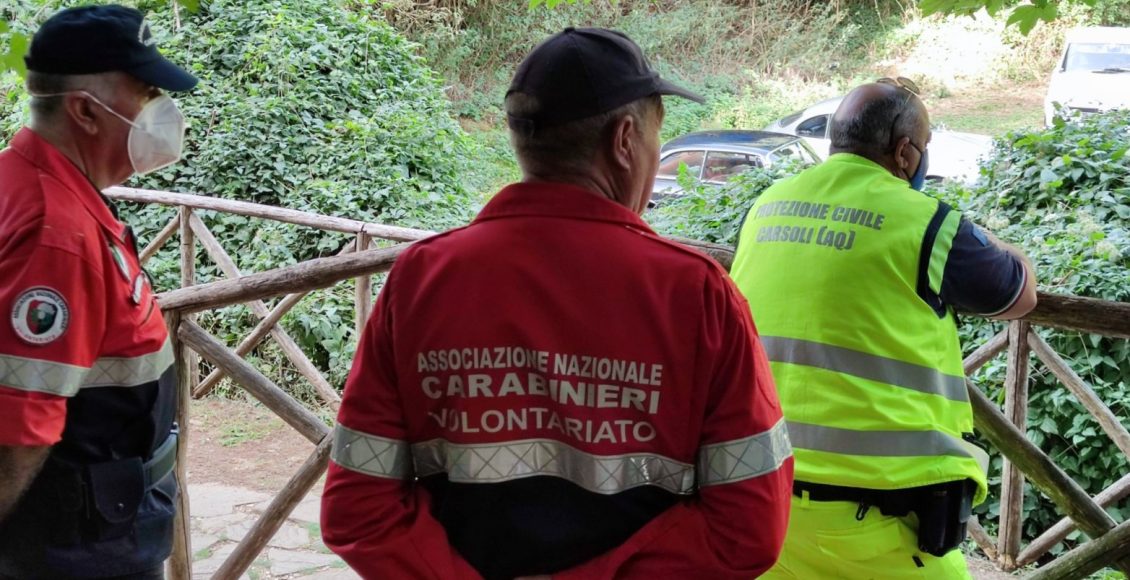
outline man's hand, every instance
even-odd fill
[[[0,446],[0,523],[6,519],[40,470],[50,450],[50,446],[25,447],[21,446]]]

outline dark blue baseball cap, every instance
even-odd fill
[[[52,16],[35,33],[25,60],[28,70],[41,73],[65,75],[95,74],[114,71],[125,72],[148,84],[167,91],[185,91],[193,88],[199,80],[160,55],[148,24],[139,10],[118,5],[97,5],[65,9]]]
[[[602,114],[651,95],[675,95],[701,103],[706,102],[701,96],[662,78],[652,69],[639,46],[622,32],[599,28],[578,28],[570,27],[540,43],[519,65],[507,93],[523,93],[536,98],[541,106],[538,113],[529,117],[508,116],[508,123],[512,129],[526,133]]]

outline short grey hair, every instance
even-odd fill
[[[583,172],[589,169],[615,121],[625,116],[631,116],[638,121],[638,131],[657,129],[662,102],[660,95],[651,95],[598,115],[551,127],[538,129],[529,134],[510,129],[510,140],[521,168],[527,173],[542,173]],[[508,115],[527,118],[535,116],[541,112],[541,105],[535,97],[522,93],[511,93],[505,99],[505,110]]]
[[[25,88],[31,96],[29,107],[33,119],[43,121],[52,119],[62,110],[63,94],[83,90],[103,99],[111,92],[116,79],[113,72],[78,75],[66,75],[37,72],[28,70],[25,79]]]
[[[881,154],[892,149],[895,141],[899,138],[913,135],[921,122],[920,107],[916,105],[916,98],[906,90],[890,91],[882,97],[869,100],[853,115],[841,116],[838,110],[831,120],[829,134],[832,149],[845,151]]]

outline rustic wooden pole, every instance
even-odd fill
[[[166,314],[165,319],[174,353],[174,367],[177,374],[177,406],[176,419],[180,429],[176,454],[175,476],[177,481],[178,497],[173,529],[173,548],[167,566],[167,574],[170,580],[192,580],[191,516],[187,477],[189,431],[189,398],[187,394],[193,387],[188,381],[187,355],[191,352],[179,339],[176,334],[181,318],[179,313],[174,312]]]
[[[980,524],[978,519],[974,516],[969,521],[968,530],[970,535],[988,558],[993,561],[998,561],[999,554],[996,548],[996,542],[984,529]]]
[[[1108,301],[1091,298],[1050,294],[1039,292],[1037,307],[1023,319],[1034,325],[1047,326],[1070,330],[1078,330],[1090,333],[1119,338],[1130,338],[1130,303]]]
[[[163,310],[179,310],[183,312],[195,312],[289,293],[308,291],[332,286],[338,281],[363,275],[388,271],[398,256],[407,248],[409,244],[399,244],[392,247],[312,260],[272,270],[249,275],[237,280],[225,280],[163,293],[158,297]]]
[[[139,255],[139,261],[142,266],[157,252],[172,235],[178,231],[180,224],[180,217],[179,212],[173,218],[141,252]]]
[[[355,288],[355,323],[356,335],[360,337],[371,312],[373,299],[372,296],[372,280],[371,275],[364,275],[356,279]],[[370,237],[362,232],[356,236],[355,247],[358,252],[369,249]]]
[[[239,578],[248,568],[262,551],[290,514],[315,484],[326,470],[332,445],[332,435],[326,435],[300,468],[279,493],[270,503],[265,511],[253,525],[244,538],[219,568],[214,577],[220,579]]]
[[[1075,521],[1083,531],[1094,539],[1113,529],[1115,523],[1111,516],[1090,498],[1082,488],[1056,465],[1052,460],[1027,439],[1026,435],[1009,422],[998,408],[967,378],[966,383],[973,409],[976,427],[989,442],[1028,476],[1029,480],[1058,506],[1060,510]],[[1118,560],[1119,570],[1130,571],[1130,555]]]
[[[270,327],[270,333],[284,354],[299,372],[308,380],[322,400],[336,410],[340,404],[341,398],[293,339],[282,327],[275,324]],[[243,277],[234,261],[198,216],[192,215],[190,219],[190,225],[202,245],[228,279],[238,279]],[[269,316],[270,311],[262,300],[252,300],[248,304],[253,314],[262,320]]]
[[[182,433],[177,452],[180,494],[181,520],[176,529],[182,538],[174,541],[174,550],[184,550],[181,554],[174,554],[173,558],[179,568],[173,573],[184,580],[191,578],[191,561],[192,557],[187,472],[187,451],[189,443],[189,408],[184,396],[185,388],[190,393],[199,379],[199,357],[192,350],[180,345],[180,352],[176,354],[178,361],[178,401],[181,403],[177,415]],[[179,231],[179,237],[181,288],[188,288],[195,285],[195,257],[196,252],[195,237],[189,225],[192,209],[184,207],[178,207],[177,227]],[[169,328],[170,333],[176,332],[182,322],[192,322],[196,316],[181,314],[175,326]]]
[[[319,443],[330,431],[324,422],[254,368],[193,322],[182,321],[178,334],[181,339],[213,364],[224,369],[230,376],[256,398],[311,442]]]
[[[355,234],[360,232],[375,237],[397,241],[414,241],[435,235],[432,231],[369,223],[345,218],[325,216],[291,209],[213,197],[120,187],[112,187],[102,193],[113,199],[145,203],[155,203],[210,210],[307,226],[323,230]]]
[[[1023,321],[1011,321],[1008,330],[1008,357],[1005,384],[1005,417],[1022,432],[1026,434],[1029,384],[1029,349],[1027,339],[1029,324]],[[1002,567],[1007,571],[1014,570],[1022,536],[1024,485],[1024,474],[1007,459],[1003,463],[1001,488],[999,546]]]
[[[1056,544],[1062,541],[1077,528],[1075,524],[1070,518],[1063,518],[1033,541],[1021,551],[1016,562],[1018,566],[1025,566],[1035,561],[1046,553]],[[1130,495],[1130,473],[1093,498],[1098,505],[1105,508],[1117,502]]]
[[[984,343],[963,360],[963,368],[966,375],[970,375],[974,373],[997,355],[1008,346],[1008,329],[1006,328],[996,334]]]
[[[1033,332],[1028,337],[1029,344],[1036,355],[1061,382],[1073,393],[1080,402],[1097,421],[1103,430],[1126,456],[1130,459],[1130,434],[1110,409],[1098,396],[1090,386],[1078,376],[1056,352],[1039,336]]]
[[[1084,578],[1118,561],[1126,559],[1130,551],[1130,520],[1127,520],[1101,537],[1090,541],[1065,554],[1059,556],[1056,560],[1025,577],[1028,580],[1072,580]]]
[[[260,321],[240,343],[235,350],[236,355],[243,358],[269,335],[272,328],[277,324],[280,319],[310,293],[303,291],[302,293],[290,294],[283,298],[267,316]],[[193,398],[200,398],[207,395],[219,382],[226,375],[223,370],[217,367],[208,376],[204,378],[193,392]]]

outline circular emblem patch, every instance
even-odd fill
[[[26,342],[40,345],[50,343],[64,334],[69,322],[69,311],[66,302],[60,294],[52,289],[44,287],[36,287],[27,290],[17,298],[11,314],[12,324],[18,336]]]

